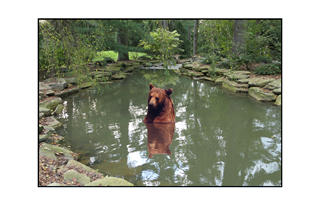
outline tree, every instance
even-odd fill
[[[237,55],[241,54],[240,53],[241,47],[243,47],[245,43],[245,36],[244,36],[247,30],[247,20],[234,20],[233,31],[233,43],[232,52]]]
[[[193,47],[193,55],[196,55],[197,51],[197,46],[198,36],[198,32],[199,20],[195,20],[194,25],[194,32]]]
[[[120,45],[121,46],[128,46],[128,41],[127,30],[126,30],[123,28],[118,28],[118,42]],[[117,59],[118,61],[125,60],[129,60],[129,56],[128,51],[125,47],[121,47],[123,48],[119,49],[118,54],[118,59]]]
[[[183,41],[178,38],[181,34],[178,34],[176,30],[175,30],[171,32],[169,30],[161,28],[157,28],[155,32],[150,32],[150,37],[151,35],[152,39],[146,39],[142,40],[139,44],[139,46],[143,46],[144,49],[154,56],[159,56],[161,60],[164,63],[164,67],[167,68],[169,63],[169,62],[173,62],[174,57],[173,55],[179,52],[180,52],[184,51],[178,47],[179,43]]]

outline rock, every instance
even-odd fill
[[[73,178],[75,178],[77,182],[78,182],[83,185],[85,185],[89,183],[90,183],[90,178],[87,176],[76,171],[72,169],[70,170],[69,170],[63,174],[63,177],[65,181],[69,181],[67,180],[73,181]]]
[[[51,115],[51,113],[50,109],[47,108],[43,106],[42,106],[40,107],[39,108],[39,113],[43,113],[46,117],[47,116]]]
[[[39,91],[39,96],[41,97],[45,97],[45,94],[43,92]]]
[[[278,80],[275,80],[269,83],[263,87],[263,88],[267,89],[272,90],[279,88],[281,88],[281,79],[276,79]]]
[[[63,126],[62,123],[61,123],[52,116],[48,117],[47,117],[49,121],[47,123],[48,125],[47,126],[51,127],[55,129],[56,129]]]
[[[50,90],[53,88],[49,86],[43,82],[39,82],[39,91],[46,90]]]
[[[250,87],[263,87],[267,84],[275,80],[273,79],[265,79],[259,78],[255,77],[257,78],[249,78],[249,82],[248,83]]]
[[[250,79],[238,79],[237,82],[240,83],[248,84],[249,80]]]
[[[151,60],[151,58],[146,56],[141,56],[136,59],[140,60]]]
[[[86,186],[134,186],[133,184],[123,179],[114,177],[104,177],[106,178],[96,180],[92,182],[85,185]]]
[[[275,105],[280,106],[281,106],[281,101],[282,103],[281,99],[281,95],[279,95],[276,100]]]
[[[225,75],[225,74],[230,72],[230,69],[223,69],[215,68],[215,73],[218,75]]]
[[[79,86],[80,89],[84,89],[92,86],[92,83],[90,82],[85,82],[87,83],[83,83],[80,85]]]
[[[152,65],[152,63],[148,62],[144,65],[147,67],[151,67]]]
[[[52,90],[47,90],[46,93],[47,96],[54,96],[55,94],[56,93]]]
[[[276,88],[278,89],[274,89],[273,92],[273,93],[278,95],[281,94],[281,88]]]
[[[64,78],[67,83],[70,84],[76,85],[77,83],[77,78],[75,77],[72,77],[68,78]]]
[[[231,74],[230,73],[226,74],[226,75],[229,80],[234,80],[245,79],[249,78],[249,75],[235,74]]]
[[[221,78],[217,78],[215,81],[216,85],[217,84],[223,85],[222,84],[225,79],[225,77],[219,77]]]
[[[118,80],[126,78],[126,77],[125,73],[120,72],[120,73],[115,74],[111,76],[111,79],[114,80]]]
[[[48,109],[53,110],[57,107],[56,106],[62,103],[62,99],[60,97],[56,97],[58,98],[49,99],[39,103],[39,107],[44,107]]]
[[[55,156],[55,152],[62,154],[64,155],[62,156],[61,157],[70,161],[73,160],[74,156],[76,158],[80,157],[78,156],[71,155],[73,154],[73,152],[67,149],[53,145],[45,143],[42,143],[43,145],[44,146],[39,149],[43,149],[49,151],[53,151]]]
[[[216,81],[211,77],[204,77],[201,79],[214,82]]]
[[[53,113],[54,114],[59,114],[63,111],[64,107],[62,104],[59,104],[55,109]]]
[[[44,113],[39,112],[39,118],[40,120],[43,116],[44,118]]]
[[[61,183],[57,183],[56,182],[52,183],[46,186],[68,186],[66,185]]]
[[[222,87],[226,88],[234,92],[246,92],[244,93],[248,92],[248,84],[240,84],[236,82],[232,81],[230,81],[227,79],[225,79],[222,84]]]
[[[42,124],[41,126],[39,123],[39,135],[41,133],[44,128]]]
[[[56,158],[55,152],[51,149],[47,147],[41,147],[39,150],[39,157],[42,156],[48,158],[53,159],[57,161],[58,161],[57,156]],[[44,142],[43,144],[45,144]]]
[[[193,70],[189,70],[187,74],[188,76],[195,77],[199,77],[205,75],[203,73],[194,71]]]
[[[81,168],[86,171],[88,172],[92,172],[98,175],[98,174],[102,175],[102,173],[100,173],[93,169],[79,162],[72,159],[70,159],[66,165],[61,167],[59,171],[59,173],[63,173],[67,171],[68,170],[67,167],[72,167]]]
[[[64,91],[60,92],[62,93],[56,93],[56,96],[61,97],[62,97],[75,93],[79,91],[79,88],[74,88]]]
[[[249,95],[253,97],[259,101],[275,101],[276,99],[275,95],[270,91],[271,92],[263,92],[262,88],[258,87],[250,87],[249,90]]]
[[[132,72],[134,69],[134,67],[128,67],[123,71],[127,73],[129,72]]]
[[[55,78],[57,79],[51,78],[48,79],[43,82],[47,83],[48,86],[52,87],[52,89],[60,90],[64,90],[68,85],[68,84],[65,79],[61,78]]]

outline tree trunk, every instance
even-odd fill
[[[163,20],[164,25],[164,29],[167,29],[168,27],[168,22],[165,20]]]
[[[234,20],[233,31],[233,43],[232,52],[237,55],[239,55],[241,52],[241,47],[244,46],[245,42],[244,39],[244,35],[247,30],[247,20]]]
[[[193,46],[193,55],[196,55],[197,51],[197,47],[198,33],[198,24],[199,26],[198,21],[200,20],[195,20],[194,25],[194,31]]]
[[[191,55],[191,28],[192,27],[188,26],[188,37],[189,43],[187,49],[188,47],[187,54],[188,56]]]
[[[118,31],[118,42],[120,45],[120,47],[118,53],[118,59],[117,61],[125,60],[129,60],[129,57],[127,49],[124,47],[128,45],[128,40],[126,32],[126,30],[119,28]]]

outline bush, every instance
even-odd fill
[[[272,64],[267,64],[259,66],[254,72],[257,74],[262,75],[270,75],[281,74],[281,63],[274,63]]]

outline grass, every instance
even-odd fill
[[[110,51],[112,50],[108,51],[104,51],[98,52],[97,53],[96,57],[91,61],[100,61],[104,59],[105,57],[109,57],[116,61],[117,61],[118,57],[118,52],[114,51]],[[129,58],[130,60],[134,60],[141,56],[146,56],[144,55],[149,56],[145,53],[139,52],[129,52]]]

